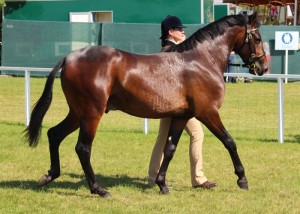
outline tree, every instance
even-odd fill
[[[5,1],[4,0],[0,0],[0,8],[7,6],[6,5]]]

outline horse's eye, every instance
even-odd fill
[[[254,40],[256,44],[259,44],[261,41],[261,39],[259,38],[255,38]]]

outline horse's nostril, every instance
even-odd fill
[[[269,70],[267,66],[264,71],[264,73],[269,72],[267,71]]]

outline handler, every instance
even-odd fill
[[[204,174],[203,170],[202,153],[202,148],[204,136],[203,130],[201,126],[199,121],[195,118],[191,118],[187,123],[185,129],[190,137],[190,142],[189,153],[190,159],[191,181],[193,188],[199,188],[210,189],[217,186],[217,183],[208,181]],[[159,131],[155,145],[153,149],[149,167],[148,176],[148,186],[155,186],[155,181],[159,171],[163,158],[164,148],[166,143],[170,125],[171,121],[171,118],[164,118],[160,120],[160,124]],[[175,16],[168,16],[161,22],[161,38],[162,52],[170,46],[176,45],[184,41],[186,37],[181,20]]]

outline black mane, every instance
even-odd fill
[[[186,40],[180,44],[171,47],[165,50],[165,52],[182,52],[190,50],[196,47],[197,43],[200,43],[206,40],[213,40],[218,36],[224,34],[228,27],[239,26],[245,26],[247,22],[247,18],[243,15],[230,15],[232,16],[227,16],[212,23],[198,30]]]

